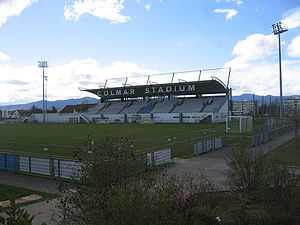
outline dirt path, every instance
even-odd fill
[[[53,179],[31,176],[18,174],[10,172],[6,172],[0,171],[0,184],[10,185],[12,186],[19,187],[36,191],[41,192],[43,192],[53,194],[59,194],[59,187],[61,183],[62,182]]]
[[[61,182],[56,180],[39,177],[17,174],[9,172],[0,172],[0,184],[4,184],[24,188],[29,189],[35,191],[53,194],[60,194],[59,187]],[[23,207],[32,215],[35,217],[32,225],[40,225],[45,222],[49,225],[55,225],[59,219],[59,211],[56,206],[59,200],[59,198],[50,200],[43,201],[29,205]]]
[[[33,225],[40,225],[45,222],[48,225],[57,225],[60,219],[60,211],[57,207],[57,205],[59,201],[59,198],[48,201],[44,201],[32,204],[24,207],[30,214],[34,216]]]
[[[228,167],[226,163],[227,153],[226,148],[221,150],[202,155],[198,157],[187,159],[179,159],[175,160],[175,165],[167,169],[168,175],[185,176],[183,175],[197,176],[202,174],[206,177],[213,183],[216,185],[224,187],[226,186],[226,174],[228,170]]]
[[[170,175],[197,175],[202,174],[206,176],[212,183],[218,186],[222,189],[228,188],[226,184],[226,176],[229,168],[227,167],[228,154],[230,150],[229,148],[225,148],[218,151],[212,152],[202,155],[198,157],[187,159],[179,159],[175,160],[175,165],[167,169],[167,173]],[[277,148],[281,145],[284,144],[293,139],[294,133],[292,132],[281,136],[263,145],[251,148],[252,152],[253,151],[263,152],[265,154]]]

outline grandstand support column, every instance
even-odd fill
[[[151,75],[148,75],[147,80],[146,86],[147,84],[148,86],[150,79]]]
[[[201,79],[202,70],[200,70],[199,73],[198,77],[198,81],[202,80]]]
[[[172,73],[172,76],[171,83],[173,83],[175,74],[176,73]]]
[[[124,85],[123,83],[124,87],[126,87],[127,86],[128,78],[127,76],[125,79]]]

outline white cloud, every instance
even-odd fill
[[[5,53],[1,52],[0,53],[0,61],[6,61],[10,60],[10,56]]]
[[[259,60],[263,60],[270,56],[275,52],[276,52],[277,46],[277,41],[276,36],[272,35],[254,34],[252,34],[245,39],[238,42],[233,49],[233,53],[234,57],[232,60],[226,63],[226,66],[232,66],[230,67],[240,68],[248,66],[249,63]]]
[[[235,95],[243,93],[253,93],[261,95],[266,95],[270,94],[275,95],[279,95],[279,73],[277,60],[274,61],[273,56],[277,57],[277,38],[273,35],[253,34],[238,42],[233,49],[232,53],[234,57],[229,62],[225,63],[224,67],[232,67],[231,84]],[[298,79],[300,71],[300,60],[283,60],[283,91],[285,95],[300,94],[300,79]]]
[[[32,3],[38,1],[36,0],[0,0],[0,27],[4,25],[7,21],[9,17],[16,16],[20,15],[25,8],[29,7]]]
[[[288,47],[288,53],[290,57],[300,57],[300,35],[298,36],[292,40],[291,44]]]
[[[79,20],[80,16],[84,14],[89,14],[98,18],[110,21],[112,23],[124,23],[129,21],[130,17],[123,15],[122,12],[124,8],[124,0],[72,0],[72,3],[69,3],[65,5],[64,11],[64,15],[67,20],[71,20],[75,21]]]
[[[284,25],[285,25],[290,29],[296,28],[300,27],[300,7],[299,7],[291,10],[284,14],[283,19],[282,21]]]
[[[150,11],[152,7],[152,5],[150,4],[146,4],[144,7],[146,11]]]
[[[225,14],[225,19],[228,20],[232,19],[232,18],[238,14],[238,11],[234,9],[216,9],[215,8],[214,13],[218,13]]]
[[[104,83],[105,79],[110,78],[117,78],[126,76],[130,76],[138,74],[147,74],[155,72],[154,70],[146,69],[134,63],[125,61],[118,61],[108,65],[99,65],[96,60],[88,58],[89,59],[76,59],[62,65],[53,65],[48,68],[46,72],[48,79],[48,99],[51,100],[82,97],[87,96],[95,97],[95,95],[80,91],[78,87],[93,88],[97,88],[99,83]],[[19,67],[6,64],[7,65],[0,65],[0,104],[9,103],[21,103],[33,101],[41,99],[42,87],[41,71],[36,65],[30,65]],[[114,80],[120,85],[125,80]],[[113,79],[108,85],[113,85]],[[132,82],[130,78],[128,83]]]
[[[275,61],[274,63],[266,62],[261,63],[259,62],[254,62],[245,67],[240,69],[233,66],[231,76],[231,85],[234,90],[232,94],[236,95],[244,93],[254,93],[260,95],[279,95],[279,76],[278,65]],[[283,95],[294,95],[300,93],[300,80],[298,78],[300,71],[300,61],[283,61]]]

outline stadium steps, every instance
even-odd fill
[[[203,112],[209,113],[210,112],[218,112],[222,106],[223,106],[226,101],[227,100],[223,97],[216,97],[214,98],[213,98],[211,103],[206,105],[204,109],[203,108]]]
[[[175,108],[172,112],[177,113],[200,113],[202,111],[203,107],[204,104],[203,99],[199,98],[190,98],[186,99],[178,105]]]
[[[121,113],[125,108],[129,107],[134,103],[130,102],[126,104],[125,104],[123,108],[117,113],[120,114],[121,114]]]
[[[83,114],[81,114],[79,115],[80,121],[84,120],[83,121],[89,124],[90,122],[91,124],[91,122],[88,117]]]
[[[150,101],[150,103],[143,107],[138,111],[138,113],[145,114],[145,113],[149,113],[153,110],[155,106],[158,102],[156,101]]]
[[[107,108],[112,104],[110,103],[105,103],[105,104],[102,108],[101,107],[97,113],[98,114],[102,113],[100,112]]]
[[[124,107],[125,106],[127,105],[127,102],[121,101],[112,101],[111,103],[110,101],[110,106],[101,111],[102,114],[118,114]]]
[[[200,112],[203,112],[206,106],[207,105],[203,104],[201,109]]]
[[[120,114],[125,110],[133,105],[135,103],[133,101],[129,101],[131,102],[127,102],[129,103],[127,104],[123,107],[119,113]]]
[[[150,111],[153,113],[169,113],[170,111],[173,107],[176,102],[176,100],[173,100],[163,99],[161,100],[157,100],[155,105],[153,109]]]
[[[87,112],[89,114],[98,114],[99,110],[103,108],[103,107],[106,105],[102,103],[98,103],[95,107],[89,108]]]
[[[130,106],[125,108],[122,112],[122,113],[127,114],[133,114],[137,113],[144,107],[149,104],[150,100],[135,100],[137,101],[133,101],[133,102]]]
[[[176,108],[178,106],[182,105],[184,102],[184,100],[180,100],[176,102],[173,106],[169,112],[170,113],[172,113]]]

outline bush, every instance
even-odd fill
[[[144,158],[136,155],[130,148],[130,144],[127,139],[115,139],[109,138],[99,145],[93,147],[92,154],[81,154],[81,159],[84,165],[81,172],[82,176],[79,183],[76,188],[66,193],[59,206],[63,212],[62,224],[99,225],[168,225],[191,225],[195,224],[212,225],[217,223],[216,217],[217,215],[218,201],[213,199],[213,195],[207,194],[214,189],[205,178],[201,177],[194,179],[189,177],[181,178],[170,178],[157,171],[147,169]],[[90,147],[87,151],[91,151]]]
[[[300,218],[299,214],[300,208],[300,190],[297,186],[299,178],[290,172],[286,166],[275,164],[269,157],[250,150],[246,148],[240,147],[233,150],[228,164],[230,169],[228,180],[232,190],[235,191],[240,200],[237,208],[235,212],[230,212],[234,222],[230,224],[265,224],[284,225],[300,224]]]
[[[26,210],[22,209],[16,205],[14,200],[11,200],[11,204],[8,208],[2,209],[0,207],[0,225],[32,225],[32,224],[34,217],[29,214]]]

